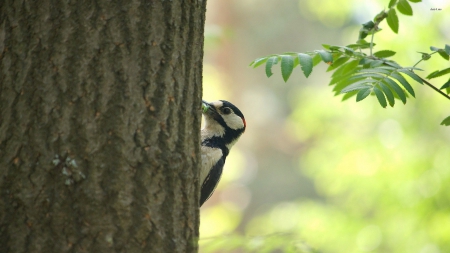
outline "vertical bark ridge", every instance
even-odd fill
[[[0,5],[0,205],[0,245],[8,252],[62,252],[73,251],[104,252],[125,251],[194,252],[197,247],[194,242],[198,236],[198,188],[199,140],[202,46],[205,3],[158,1],[122,1],[71,2],[51,0],[35,1],[6,1]]]

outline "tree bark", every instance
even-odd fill
[[[151,0],[109,1],[33,0],[3,0],[0,4],[0,241],[0,252],[197,252],[199,217],[199,192],[198,171],[200,160],[201,83],[202,79],[203,35],[206,0],[177,1]]]

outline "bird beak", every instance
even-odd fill
[[[207,101],[203,100],[202,101],[202,113],[206,113],[210,108],[211,106]]]
[[[220,118],[220,116],[216,110],[216,108],[211,104],[203,100],[202,101],[202,114],[209,117],[216,119],[216,120]]]

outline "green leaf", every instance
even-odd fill
[[[251,63],[250,64],[251,67],[253,64],[253,68],[255,68],[265,63],[266,61],[267,63],[268,57],[262,57],[264,58],[260,58],[255,60]]]
[[[396,4],[397,0],[390,0],[390,1],[388,5],[389,9],[390,8]]]
[[[332,65],[328,67],[327,72],[331,71],[332,70],[337,68],[346,62],[350,59],[350,57],[344,56],[337,59],[338,60],[333,61]]]
[[[293,68],[296,68],[299,64],[298,54],[297,53],[293,55],[292,55],[294,62]]]
[[[415,97],[415,93],[412,87],[402,75],[396,73],[392,73],[391,76],[399,81],[406,90],[414,97]]]
[[[401,69],[398,71],[406,74],[412,78],[416,81],[420,83],[421,84],[423,84],[423,81],[422,80],[418,75],[411,71],[405,69]]]
[[[359,63],[359,60],[356,59],[346,63],[337,68],[337,69],[332,75],[332,77],[342,76],[345,75],[349,73],[353,70],[355,70]]]
[[[387,50],[380,50],[382,51],[375,52],[373,55],[380,58],[385,58],[390,57],[396,54],[396,52],[395,51]]]
[[[445,46],[445,50],[448,55],[450,55],[450,45],[446,44]]]
[[[419,52],[422,56],[422,60],[426,60],[425,61],[430,59],[431,57],[431,55],[427,53]]]
[[[406,104],[406,96],[404,92],[396,82],[388,78],[387,78],[383,80],[384,83],[388,85],[388,87],[389,87],[394,90],[397,95],[404,104]]]
[[[348,81],[347,80],[353,76],[356,71],[356,69],[355,69],[344,75],[338,75],[332,78],[329,83],[330,86],[334,84],[338,84],[344,82],[344,83]],[[348,85],[348,83],[341,87],[342,88]]]
[[[345,54],[350,56],[354,55],[355,51],[354,53],[354,50],[348,47],[345,46],[341,48],[345,49],[344,50]]]
[[[340,94],[341,90],[351,84],[357,81],[364,79],[365,78],[354,79],[353,76],[350,75],[350,77],[348,76],[346,76],[337,82],[333,89],[336,95],[339,94]]]
[[[323,62],[328,63],[326,64],[331,64],[333,62],[333,58],[331,54],[331,53],[328,52],[323,50],[316,50],[316,51],[320,56]]]
[[[341,93],[345,93],[356,90],[359,90],[367,88],[371,88],[374,86],[368,83],[371,83],[377,80],[369,79],[363,79],[365,80],[361,80],[350,85],[341,90],[340,94]]]
[[[450,68],[448,68],[440,71],[439,70],[437,71],[435,71],[430,74],[425,78],[430,79],[442,76],[450,73]]]
[[[359,39],[363,39],[366,38],[369,33],[369,31],[367,29],[363,28],[361,28],[359,32]]]
[[[266,63],[265,69],[266,73],[266,75],[268,78],[273,75],[272,68],[273,65],[278,63],[278,58],[277,56],[273,56],[269,58],[268,59]]]
[[[373,61],[375,60],[368,58],[362,58],[359,62],[360,65],[365,65],[365,68],[371,65],[368,65]]]
[[[401,66],[394,61],[390,60],[386,60],[388,61],[385,61],[385,64],[395,68],[397,69],[402,68]]]
[[[366,98],[371,92],[371,88],[365,88],[367,89],[362,89],[357,93],[356,102],[358,102]]]
[[[357,46],[358,45],[360,49],[364,49],[369,48],[371,47],[371,43],[366,41],[367,40],[361,39],[360,38],[357,42]],[[377,44],[373,43],[372,42],[372,46],[374,46]]]
[[[426,78],[428,79],[432,79],[435,74],[439,73],[439,70],[437,70],[429,74]]]
[[[424,71],[423,69],[416,67],[405,67],[403,68],[411,71],[413,70]]]
[[[342,99],[342,101],[348,100],[350,98],[354,96],[358,93],[357,89],[356,91],[349,92],[344,95]]]
[[[375,68],[371,68],[358,70],[360,71],[358,72],[365,73],[375,73],[389,75],[391,74],[393,70],[387,70],[383,68],[379,67]]]
[[[384,95],[382,91],[376,87],[373,88],[375,89],[373,89],[378,100],[381,106],[384,108],[387,106],[387,103]]]
[[[449,88],[450,86],[450,79],[440,88],[441,89]]]
[[[433,51],[437,52],[439,49],[439,48],[432,46],[430,46],[430,50]]]
[[[370,43],[364,40],[358,40],[359,43],[355,44],[350,44],[346,46],[346,47],[350,49],[355,50],[360,49],[365,49],[370,47]],[[347,53],[347,54],[352,55],[356,54],[355,53],[354,50],[353,52],[352,54]],[[373,43],[371,44],[374,46],[377,44]],[[360,41],[362,42],[359,42]]]
[[[383,83],[379,82],[381,83],[378,83],[379,87],[381,87],[382,90],[386,96],[388,100],[390,106],[393,107],[395,103],[394,95],[393,94],[389,88]]]
[[[396,13],[395,8],[394,10],[393,8],[389,10],[387,18],[387,22],[389,26],[394,33],[398,33],[399,26],[399,22],[398,17]]]
[[[343,49],[341,46],[337,46],[331,45],[329,48],[330,51],[335,52],[344,52],[340,50]]]
[[[318,54],[316,52],[312,58],[313,60],[313,66],[315,66],[321,62],[321,56]]]
[[[305,76],[305,77],[309,77],[310,73],[311,74],[313,67],[313,58],[307,54],[299,53],[298,55],[299,63],[303,72]]]
[[[450,126],[450,116],[448,116],[448,117],[444,119],[441,123],[441,125],[448,126]]]
[[[289,78],[292,73],[294,66],[294,58],[290,55],[282,55],[281,58],[281,71],[283,79],[286,82]]]
[[[379,60],[375,60],[371,62],[370,65],[371,68],[375,68],[384,64],[384,61]]]
[[[352,76],[349,80],[354,79],[358,79],[367,78],[369,77],[373,79],[377,79],[377,80],[385,78],[385,76],[377,72],[358,72],[358,73]]]
[[[399,0],[397,7],[398,11],[405,15],[413,16],[413,11],[409,3],[405,0]]]
[[[421,0],[409,0],[410,2],[417,3],[423,1]]]
[[[322,44],[322,47],[328,50],[330,50],[331,45],[327,44]]]
[[[443,49],[439,49],[438,52],[438,54],[442,57],[447,60],[449,60],[450,58],[449,54],[447,54],[447,52]]]

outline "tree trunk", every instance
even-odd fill
[[[200,149],[201,93],[204,21],[206,0],[177,1],[149,0],[112,1],[28,0],[2,0],[0,4],[0,241],[0,252],[196,252],[199,220],[199,197],[198,166],[200,162]]]

